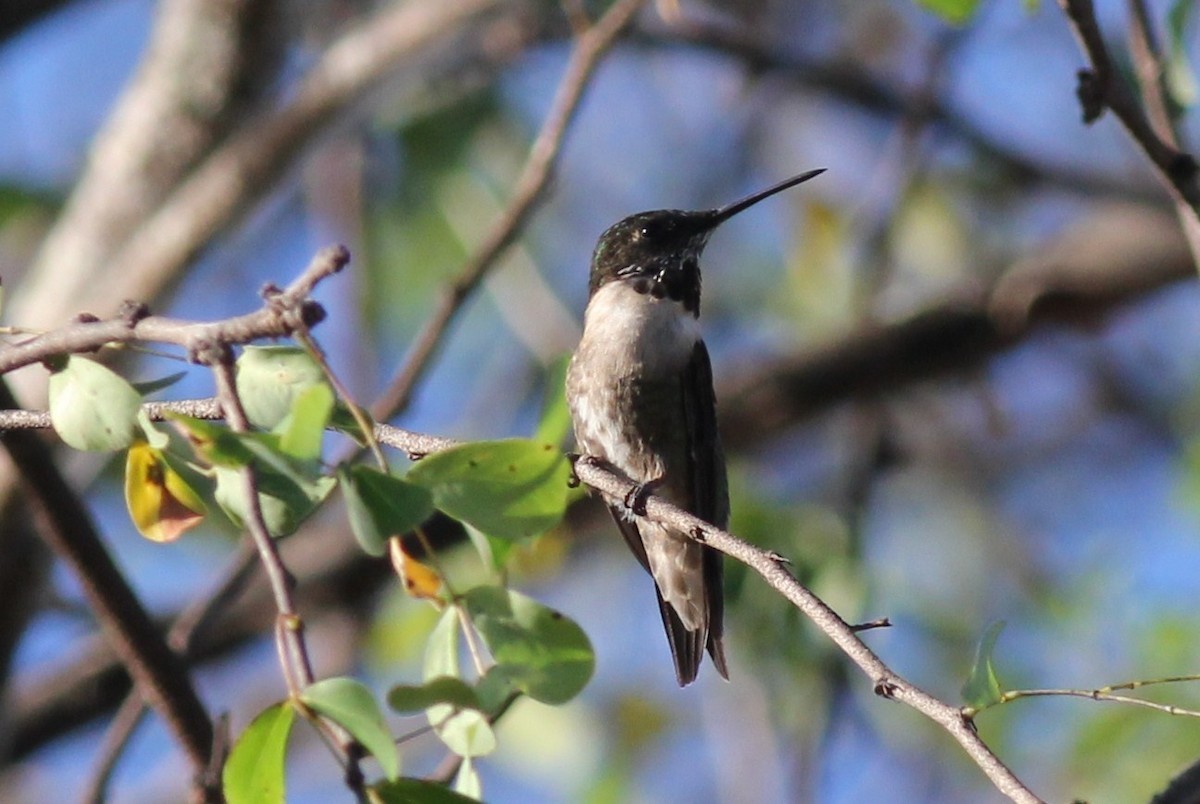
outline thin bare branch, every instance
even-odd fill
[[[292,580],[282,561],[276,543],[271,536],[263,518],[255,475],[252,465],[246,465],[241,472],[246,505],[245,527],[258,553],[260,562],[268,578],[276,603],[281,640],[286,647],[284,654],[284,671],[290,694],[295,698],[314,681],[314,677],[303,634],[303,624],[295,607],[292,592]],[[231,356],[227,348],[217,346],[215,355],[209,360],[217,387],[217,397],[231,429],[235,432],[248,432],[250,425],[236,391],[236,385]]]
[[[617,0],[596,23],[579,36],[552,103],[550,112],[532,146],[528,158],[514,187],[512,198],[475,253],[443,295],[436,308],[416,338],[402,367],[370,410],[376,419],[385,420],[403,410],[437,350],[447,329],[466,300],[521,232],[545,189],[557,160],[567,128],[599,62],[642,6],[646,0]]]
[[[1169,93],[1159,45],[1145,0],[1128,0],[1131,21],[1129,39],[1134,68],[1150,122],[1158,136],[1172,148],[1179,148],[1180,140],[1169,107]]]
[[[261,338],[287,337],[299,331],[305,331],[323,319],[325,310],[308,296],[319,282],[341,270],[349,262],[349,252],[337,245],[320,251],[301,275],[284,291],[270,286],[264,291],[265,305],[255,312],[210,323],[201,323],[148,315],[143,307],[134,305],[119,317],[103,321],[85,320],[32,338],[18,344],[0,347],[0,374],[43,361],[53,355],[91,351],[113,344],[141,342],[171,343],[184,347],[190,354],[214,344],[246,343]]]
[[[1039,798],[992,752],[960,709],[928,694],[890,669],[859,637],[853,628],[819,598],[796,580],[776,554],[754,546],[725,531],[721,530],[652,495],[646,502],[647,517],[653,521],[668,525],[678,532],[691,534],[695,539],[749,566],[820,629],[869,679],[878,695],[907,704],[938,724],[949,733],[999,790],[1015,802],[1040,802]],[[620,505],[635,488],[635,484],[583,458],[575,463],[575,471],[580,481],[601,494],[612,504]]]
[[[294,580],[284,565],[277,546],[266,525],[260,504],[257,481],[253,466],[249,464],[241,468],[242,494],[246,504],[244,525],[255,547],[271,588],[277,611],[275,632],[280,651],[280,657],[290,696],[295,700],[315,679],[304,635],[304,623],[296,608],[292,592]],[[234,432],[248,432],[250,425],[237,392],[231,352],[226,344],[213,346],[211,354],[198,356],[212,368],[217,389],[217,396],[227,422]],[[340,726],[319,717],[313,717],[313,723],[342,766],[346,783],[359,800],[365,800],[364,781],[353,740]]]
[[[135,690],[125,698],[109,725],[99,749],[95,767],[80,800],[93,804],[101,804],[107,800],[107,793],[112,774],[129,741],[142,721],[146,712],[145,704]]]
[[[1106,109],[1110,109],[1149,161],[1171,196],[1191,249],[1194,263],[1200,271],[1200,167],[1192,154],[1182,151],[1158,134],[1132,90],[1113,63],[1096,16],[1093,0],[1059,0],[1059,4],[1066,15],[1074,33],[1091,64],[1091,68],[1079,71],[1078,96],[1082,105],[1084,122],[1089,123],[1099,118]]]
[[[1100,689],[1087,690],[1083,689],[1032,689],[1008,691],[1002,694],[999,700],[992,704],[974,711],[980,711],[1017,700],[1038,697],[1071,697],[1138,706],[1152,709],[1166,714],[1200,718],[1200,711],[1168,704],[1164,704],[1135,697],[1117,694]]]

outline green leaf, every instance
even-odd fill
[[[469,591],[464,599],[472,620],[489,647],[500,672],[506,675],[515,688],[544,703],[563,704],[573,698],[586,686],[594,670],[595,658],[590,642],[581,627],[560,613],[516,592],[493,586],[481,586]]]
[[[916,0],[917,5],[939,16],[951,24],[960,25],[969,21],[976,13],[980,4],[980,0]]]
[[[348,406],[343,402],[338,401],[330,419],[329,426],[336,431],[349,436],[360,446],[367,446],[368,440]],[[360,410],[367,422],[371,423],[372,419],[368,411]]]
[[[248,465],[253,466],[264,518],[272,536],[290,535],[336,485],[336,479],[319,474],[319,466],[310,461],[301,461],[282,452],[280,435],[268,433],[235,433],[221,425],[174,414],[170,418],[185,430],[197,454],[212,465],[216,484],[214,497],[236,526],[243,527],[248,513],[248,503],[239,469]]]
[[[462,524],[470,541],[475,548],[484,563],[499,572],[504,572],[508,556],[515,545],[514,542],[489,536],[467,522]]]
[[[235,468],[249,464],[253,459],[253,455],[244,445],[241,440],[224,425],[199,419],[168,411],[164,416],[184,431],[193,449],[199,457],[211,465]]]
[[[461,678],[458,660],[459,622],[456,608],[450,606],[445,609],[427,639],[424,661],[423,677],[426,682],[442,677]]]
[[[546,374],[546,380],[542,410],[534,437],[536,441],[561,445],[571,431],[572,424],[565,392],[565,379],[571,356],[567,355],[554,364]]]
[[[481,711],[492,713],[497,713],[507,704],[512,697],[521,691],[514,682],[508,667],[500,665],[493,665],[477,683],[474,692],[480,704]]]
[[[277,427],[280,437],[279,446],[282,452],[303,461],[316,461],[320,458],[324,433],[334,408],[335,397],[331,389],[325,384],[315,384],[298,393],[294,400],[291,411]]]
[[[73,355],[68,357],[65,366],[51,374],[49,381],[49,409],[52,426],[65,443],[78,450],[103,452],[123,449],[132,444],[138,431],[138,415],[142,398],[129,383],[106,367],[90,359]]]
[[[392,781],[381,782],[372,788],[374,795],[373,800],[377,800],[383,804],[472,804],[476,800],[467,797],[440,784],[422,779],[403,778]]]
[[[484,714],[472,709],[460,709],[445,703],[438,703],[426,709],[426,715],[435,732],[447,747],[461,756],[478,756],[487,754],[494,750],[496,743],[490,724]],[[461,678],[458,661],[459,622],[457,609],[448,606],[428,638],[424,666],[424,679],[429,682],[441,677]]]
[[[433,511],[432,498],[426,489],[366,466],[357,465],[352,467],[339,467],[337,475],[342,487],[351,529],[363,550],[371,555],[380,556],[385,554],[387,539],[407,532],[424,521]]]
[[[396,685],[389,692],[387,698],[389,706],[395,711],[403,713],[414,712],[426,709],[436,704],[446,704],[457,709],[480,709],[480,702],[473,689],[461,679],[448,676],[442,676],[431,679],[422,685]]]
[[[970,674],[961,691],[966,705],[978,710],[999,702],[1002,695],[1002,690],[993,666],[993,654],[997,640],[1005,625],[1005,621],[995,621],[988,626],[978,644],[975,661]]]
[[[269,533],[276,538],[291,534],[329,493],[336,484],[334,478],[320,477],[310,481],[300,482],[270,467],[256,466],[255,471],[260,508]],[[249,508],[240,468],[217,466],[213,468],[216,480],[214,498],[237,527],[244,528]]]
[[[470,709],[458,710],[448,709],[449,714],[436,719],[428,714],[438,708],[432,707],[427,712],[431,725],[438,736],[448,748],[463,757],[484,756],[493,752],[496,746],[496,738],[487,717],[479,711]]]
[[[425,487],[431,492],[435,506],[449,515],[467,522],[491,536],[515,540],[539,534],[558,523],[563,516],[568,497],[569,464],[558,448],[551,444],[516,439],[465,444],[424,458],[411,469],[406,477],[411,482]]]
[[[275,428],[292,410],[295,399],[313,385],[325,383],[325,377],[319,365],[305,350],[294,346],[247,346],[236,361],[236,388],[250,423],[267,430]]]
[[[346,677],[333,677],[316,682],[302,692],[300,698],[307,706],[343,727],[378,760],[387,778],[394,781],[400,774],[400,759],[393,737],[387,726],[373,693],[359,681]]]
[[[167,448],[170,442],[170,435],[159,428],[150,418],[145,408],[139,408],[137,418],[137,422],[142,434],[151,447],[162,450]]]
[[[234,745],[223,768],[223,791],[228,804],[271,804],[285,801],[285,769],[286,745],[294,719],[295,709],[285,700],[266,709],[253,720]]]
[[[482,801],[482,785],[481,780],[470,756],[465,756],[455,778],[454,791],[475,801]]]
[[[157,391],[162,390],[173,385],[187,375],[187,371],[182,371],[160,378],[131,384],[139,394],[143,396],[147,396]]]

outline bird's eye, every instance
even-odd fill
[[[640,228],[639,233],[641,238],[653,241],[660,240],[670,236],[674,232],[675,228],[674,222],[669,220],[656,220],[648,222]]]

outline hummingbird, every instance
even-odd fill
[[[723,643],[722,554],[683,533],[644,519],[646,498],[650,491],[720,529],[728,527],[729,503],[725,462],[718,430],[710,358],[699,327],[701,284],[699,259],[712,232],[725,221],[762,200],[825,172],[820,168],[793,177],[721,208],[701,211],[659,210],[634,214],[609,227],[599,238],[592,258],[583,333],[566,374],[566,394],[578,448],[590,459],[621,472],[638,485],[621,503],[608,506],[626,543],[655,583],[660,610],[680,687],[695,681],[706,648],[718,673],[729,678]]]

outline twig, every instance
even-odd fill
[[[1170,111],[1168,99],[1169,95],[1160,50],[1147,7],[1144,0],[1128,0],[1131,22],[1129,41],[1135,70],[1150,122],[1159,137],[1171,147],[1178,148],[1180,139]]]
[[[386,420],[403,410],[437,350],[446,331],[465,301],[523,229],[545,188],[558,157],[567,128],[602,56],[609,50],[646,0],[617,0],[596,23],[579,36],[552,103],[550,111],[530,150],[529,156],[515,184],[512,197],[504,211],[455,280],[445,291],[437,307],[416,338],[402,367],[370,410],[377,420]]]
[[[0,347],[0,374],[42,361],[52,355],[92,351],[114,343],[130,343],[147,341],[176,344],[192,352],[213,344],[243,343],[262,338],[287,337],[316,325],[325,317],[324,309],[308,297],[319,282],[341,270],[349,262],[349,253],[344,247],[336,246],[321,250],[296,280],[284,291],[268,287],[267,303],[256,312],[208,323],[200,323],[145,314],[145,309],[135,305],[118,317],[103,321],[85,320],[32,338],[18,344]]]
[[[241,472],[246,505],[244,524],[258,553],[260,561],[269,581],[276,604],[280,640],[283,645],[285,678],[292,697],[298,697],[303,690],[313,683],[314,677],[303,634],[303,623],[296,611],[292,594],[292,580],[283,563],[274,540],[267,529],[259,502],[258,489],[253,467],[247,464]],[[212,368],[217,389],[217,395],[230,427],[235,432],[248,432],[250,426],[237,393],[231,355],[227,346],[216,346],[213,356],[201,355],[201,360],[207,362]]]
[[[1037,697],[1073,697],[1101,701],[1120,703],[1150,708],[1167,714],[1200,718],[1200,711],[1156,702],[1130,696],[1120,695],[1100,689],[1087,690],[1083,689],[1028,689],[1004,692],[997,701],[977,709],[969,708],[964,710],[968,717],[972,717],[979,712],[1019,699]]]
[[[293,581],[285,566],[265,523],[259,500],[257,482],[252,464],[241,468],[242,493],[246,502],[244,525],[251,537],[270,585],[276,606],[276,637],[289,694],[294,701],[315,680],[304,636],[304,624],[295,606],[292,594]],[[212,368],[217,389],[217,396],[231,430],[235,432],[248,432],[250,425],[237,393],[231,350],[222,344],[196,356]],[[365,800],[364,779],[358,764],[358,754],[352,737],[339,726],[316,716],[313,722],[343,767],[346,783],[359,800]]]
[[[773,553],[756,547],[685,512],[652,495],[645,506],[650,520],[671,526],[677,532],[692,534],[695,539],[747,565],[806,616],[850,658],[871,681],[878,695],[907,704],[940,725],[953,737],[1000,791],[1016,802],[1036,802],[1041,801],[988,747],[959,709],[928,694],[894,672],[857,636],[852,627],[815,595],[796,580]],[[619,505],[636,485],[586,460],[576,461],[575,472],[582,482]]]
[[[1079,71],[1078,93],[1085,123],[1094,122],[1107,108],[1113,112],[1134,142],[1143,152],[1170,193],[1189,243],[1195,265],[1200,271],[1200,167],[1192,155],[1179,149],[1159,136],[1128,85],[1114,66],[1095,15],[1093,0],[1058,0],[1083,50],[1090,61],[1092,68]]]
[[[1129,704],[1151,708],[1168,714],[1200,717],[1200,711],[1155,702],[1133,697],[1113,694],[1120,690],[1135,690],[1151,686],[1182,683],[1200,682],[1200,674],[1183,675],[1151,679],[1139,679],[1105,686],[1088,690],[1082,689],[1045,689],[1013,690],[1002,693],[999,699],[987,705],[976,708],[967,707],[964,711],[969,718],[989,708],[1022,698],[1054,696],[1076,697]]]
[[[369,414],[355,401],[347,388],[330,365],[323,350],[307,328],[297,330],[292,337],[299,342],[318,365],[339,399],[346,407],[365,438],[380,471],[388,472],[388,463],[374,436]]]
[[[140,724],[146,712],[145,704],[136,690],[125,698],[109,725],[98,752],[98,759],[86,788],[80,799],[91,804],[101,804],[107,799],[107,789],[113,772],[126,746]]]

